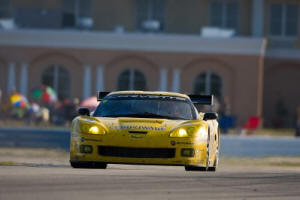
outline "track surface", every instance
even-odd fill
[[[252,199],[300,199],[300,172],[299,168],[257,167],[258,168],[248,166],[242,167],[221,167],[218,172],[185,172],[183,167],[157,166],[149,166],[109,165],[107,170],[93,169],[73,169],[66,165],[56,166],[30,166],[0,166],[0,200],[6,200],[23,199],[21,200],[34,199],[70,199],[74,200],[91,199],[157,199]]]

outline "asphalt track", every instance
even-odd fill
[[[188,172],[184,171],[183,167],[163,166],[113,165],[109,165],[107,170],[95,169],[73,169],[66,165],[50,166],[25,165],[21,166],[0,166],[0,200],[25,200],[44,199],[59,200],[63,199],[82,200],[95,199],[99,200],[104,199],[118,199],[122,200],[133,199],[208,199],[240,199],[244,200],[249,199],[300,199],[300,168],[253,167],[220,167],[217,173],[211,172]]]

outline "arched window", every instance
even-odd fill
[[[127,69],[120,74],[118,80],[118,90],[146,90],[146,79],[143,73],[135,69]]]
[[[55,90],[57,94],[59,99],[67,98],[70,97],[70,79],[71,81],[70,73],[68,70],[61,66],[57,65],[51,65],[43,71],[42,76],[42,81],[41,81],[43,85],[46,85],[51,87]]]
[[[222,97],[222,80],[220,76],[215,73],[209,72],[205,72],[200,74],[196,77],[196,79],[194,85],[194,93],[197,94],[212,94],[219,98]]]

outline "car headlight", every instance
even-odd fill
[[[195,137],[199,139],[207,139],[207,131],[205,127],[201,127],[201,126],[199,127],[186,127],[177,129],[170,133],[170,137],[184,138],[189,137]]]
[[[170,134],[170,137],[177,137],[181,138],[185,137],[189,137],[188,133],[187,133],[186,129],[182,128],[181,128],[179,129],[178,129],[174,131]]]
[[[91,134],[99,134],[99,130],[100,131],[98,127],[96,126],[92,126],[90,127],[88,132]]]
[[[94,125],[93,125],[83,124],[85,125],[81,125],[80,129],[82,133],[94,134],[96,135],[105,134],[105,130],[102,128],[98,126]]]

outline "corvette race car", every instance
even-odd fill
[[[212,105],[213,100],[213,96],[207,95],[192,95],[188,96],[183,94],[167,92],[122,91],[108,93],[102,92],[98,92],[98,100],[101,101],[96,110],[92,113],[86,108],[79,108],[78,113],[80,115],[73,120],[71,128],[70,155],[70,163],[73,168],[100,168],[105,169],[108,164],[142,164],[165,165],[178,165],[185,166],[185,170],[190,171],[215,171],[217,167],[219,154],[219,141],[220,133],[217,120],[217,114],[210,112],[206,113],[198,112],[194,105]]]

